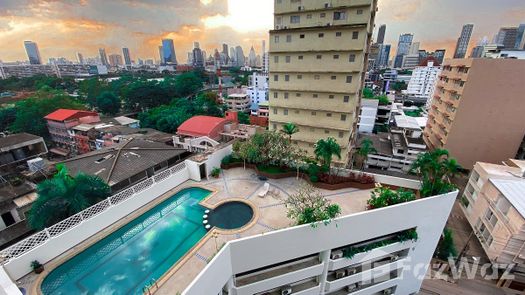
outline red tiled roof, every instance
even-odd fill
[[[95,112],[79,110],[65,109],[59,109],[44,117],[44,119],[52,120],[57,121],[63,121],[75,116],[80,115],[77,117],[90,116],[94,116],[99,115]]]
[[[208,136],[212,133],[214,129],[223,124],[229,121],[221,117],[203,116],[195,116],[185,121],[183,124],[181,124],[177,130],[177,133],[182,135],[201,136]]]

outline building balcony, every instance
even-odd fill
[[[270,51],[271,55],[274,53],[295,52],[299,53],[318,52],[339,52],[362,51],[366,48],[367,36],[368,34],[366,26],[350,26],[346,27],[326,27],[312,28],[294,31],[272,31],[270,38]],[[358,32],[358,39],[352,39],[353,32]],[[323,38],[319,38],[319,34],[323,34]],[[339,31],[342,36],[336,36]],[[288,43],[287,38],[291,39]]]
[[[361,77],[357,73],[349,74],[340,74],[302,74],[301,79],[298,79],[296,74],[287,74],[289,77],[289,81],[285,81],[286,76],[285,74],[276,74],[272,75],[272,80],[270,83],[270,90],[275,90],[293,92],[300,92],[304,91],[309,92],[317,92],[349,94],[358,93],[361,87]],[[274,76],[278,75],[278,81],[275,81]],[[351,83],[347,83],[347,79],[351,79]],[[333,75],[336,79],[331,79]],[[346,78],[349,76],[353,78]]]
[[[299,110],[299,113],[296,113],[294,109],[288,109],[288,115],[283,115],[283,109],[278,109],[278,114],[270,113],[270,124],[275,122],[285,124],[291,122],[297,125],[310,127],[315,128],[322,130],[333,130],[347,132],[351,129],[355,119],[349,115],[345,121],[340,121],[340,116],[334,114],[330,117],[317,115],[318,116],[312,116],[309,111],[307,114],[304,110]],[[332,137],[338,137],[334,134],[331,134]],[[327,137],[326,135],[323,137]]]
[[[351,8],[360,7],[362,8],[371,7],[372,0],[332,0],[325,4],[325,3],[329,1],[305,0],[300,0],[296,1],[283,1],[280,3],[275,3],[274,14],[286,14],[296,12],[304,12],[319,10],[333,10]]]
[[[364,55],[358,51],[353,52],[334,52],[321,54],[322,59],[317,59],[317,53],[277,53],[271,55],[270,64],[271,73],[283,72],[298,73],[317,73],[321,72],[334,73],[342,73],[361,72],[364,68]],[[290,61],[291,62],[286,62],[288,56]],[[278,58],[278,63],[275,62],[275,58]]]
[[[304,95],[300,97],[294,97],[292,92],[289,99],[280,98],[271,100],[270,105],[272,107],[299,109],[310,111],[309,115],[311,115],[311,112],[316,112],[317,115],[323,115],[327,112],[338,113],[342,113],[349,114],[354,112],[356,108],[357,104],[357,98],[353,97],[347,103],[341,98],[328,99],[326,98],[321,99],[315,98],[311,98],[303,97]]]

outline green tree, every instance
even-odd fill
[[[413,192],[401,189],[395,190],[385,187],[378,187],[373,190],[371,194],[371,198],[367,201],[368,209],[375,209],[389,206],[410,201],[415,200],[415,196]]]
[[[292,135],[298,132],[299,132],[299,128],[294,124],[290,122],[288,122],[282,126],[281,132],[285,134],[289,137],[289,140],[291,143],[292,139]]]
[[[52,225],[87,208],[92,205],[105,199],[110,196],[110,188],[103,180],[98,177],[80,173],[75,178],[69,175],[67,169],[63,166],[59,164],[57,174],[52,178],[39,183],[37,189],[38,197],[28,213],[28,221],[31,228],[35,230],[39,230]]]
[[[175,78],[175,87],[177,92],[176,95],[180,97],[186,97],[191,95],[195,93],[203,87],[203,81],[199,74],[195,72],[187,72],[180,75]]]
[[[356,153],[358,157],[361,164],[360,166],[361,170],[363,170],[367,159],[369,154],[374,153],[378,152],[377,151],[373,145],[373,143],[369,138],[365,138],[361,143]]]
[[[441,149],[437,149],[432,151],[423,153],[418,155],[411,168],[411,172],[417,174],[420,178],[422,184],[421,189],[421,196],[426,197],[447,193],[457,188],[449,180],[456,175],[461,167],[459,165],[455,159],[449,157],[449,151]]]
[[[4,131],[9,130],[11,126],[14,122],[16,118],[17,111],[15,107],[8,107],[4,108],[0,108],[0,132]]]
[[[34,95],[26,100],[20,101],[15,104],[16,111],[17,113],[15,121],[11,124],[11,131],[18,133],[25,132],[48,138],[48,131],[45,119],[43,118],[47,115],[60,108],[73,109],[86,109],[83,105],[74,100],[62,91],[53,90],[44,87]]]
[[[323,165],[329,169],[329,175],[331,175],[331,169],[330,169],[333,156],[335,156],[341,159],[341,148],[334,138],[330,137],[326,139],[319,139],[315,145],[314,150],[315,155],[317,160],[321,160]]]
[[[294,219],[297,225],[310,224],[314,227],[317,226],[317,222],[322,222],[326,225],[330,223],[335,218],[340,215],[341,211],[340,207],[336,204],[331,204],[329,200],[319,191],[311,185],[305,183],[300,186],[296,193],[289,196],[285,201],[285,205],[287,209],[287,217]]]
[[[451,230],[447,228],[445,228],[443,232],[443,234],[437,246],[435,256],[436,256],[440,259],[444,260],[448,260],[449,257],[453,257],[451,258],[457,257],[457,251],[455,247]]]
[[[368,88],[365,87],[363,90],[363,96],[364,98],[368,98],[369,99],[374,97],[374,94],[372,89]]]
[[[156,81],[135,81],[129,85],[126,90],[123,98],[127,109],[132,111],[145,110],[167,104],[175,97],[169,92],[168,84],[161,84]]]
[[[250,124],[250,119],[249,115],[243,112],[238,112],[237,115],[238,115],[238,119],[240,124]]]
[[[408,85],[403,81],[397,81],[397,83],[396,81],[392,87],[392,89],[398,92],[401,92],[402,90],[406,90]]]
[[[96,102],[96,106],[98,110],[105,114],[112,115],[116,115],[119,111],[121,106],[121,102],[119,98],[112,92],[105,91],[101,93],[101,95],[97,97]]]
[[[104,82],[99,80],[99,78],[92,78],[81,81],[79,84],[79,91],[83,96],[86,102],[89,106],[94,107],[96,103],[97,98],[101,95],[103,91],[107,90],[107,84]]]

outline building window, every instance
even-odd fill
[[[274,98],[278,99],[276,98],[278,98],[278,93],[276,92],[273,93]]]
[[[342,36],[342,32],[336,32],[336,37],[341,37]]]
[[[331,132],[328,130],[324,130],[325,134],[329,134]]]
[[[301,97],[301,93],[296,93],[296,97]]]
[[[279,56],[274,56],[274,63],[279,63]]]
[[[286,56],[285,58],[285,62],[288,63],[292,62],[291,61],[291,57],[290,56]]]
[[[334,60],[335,59],[339,59],[339,55],[333,55]]]
[[[321,13],[320,16],[320,18],[325,18],[326,17],[326,13]]]
[[[314,80],[320,80],[320,75],[314,75]]]
[[[341,114],[341,121],[346,121],[346,117],[347,118],[346,114]]]
[[[274,107],[273,112],[276,116],[278,114],[278,110],[275,108]],[[275,126],[275,124],[273,125]],[[276,127],[274,127],[274,128],[275,128]]]
[[[349,102],[349,98],[351,97],[348,96],[344,96],[344,99],[343,99],[345,103],[348,103]]]
[[[292,36],[291,35],[287,35],[286,38],[286,42],[288,43],[292,42]]]
[[[285,81],[289,82],[288,81],[290,80],[290,76],[289,75],[285,75]]]
[[[297,75],[297,79],[300,80],[302,79],[302,75]]]
[[[279,36],[274,36],[274,41],[275,43],[279,43]]]
[[[284,115],[288,115],[288,109],[284,109]]]
[[[317,60],[318,59],[322,59],[322,55],[316,55]]]
[[[343,131],[339,131],[339,135],[338,133],[339,137],[339,138],[343,138],[344,136],[344,132]]]
[[[334,13],[334,20],[342,20],[346,19],[346,13],[341,11],[337,11],[335,12]]]
[[[319,38],[323,38],[324,37],[324,33],[319,33],[318,36]]]
[[[300,39],[304,39],[305,38],[305,34],[300,34]]]
[[[350,54],[349,57],[349,62],[355,62],[356,55],[354,54]]]
[[[363,14],[363,10],[362,9],[358,9],[357,12],[358,15],[362,15]]]
[[[331,76],[331,80],[335,80],[338,78],[335,76]]]
[[[290,23],[294,24],[296,23],[300,23],[300,16],[298,15],[294,15],[290,16]]]
[[[312,18],[312,14],[307,14],[307,17],[306,15],[307,19],[311,19]]]
[[[289,98],[289,93],[285,92],[284,94],[284,98],[287,99]]]
[[[358,31],[354,31],[353,33],[352,31],[352,39],[358,39],[359,37],[359,32]]]
[[[312,111],[311,114],[312,116],[316,116],[316,112],[314,111]]]
[[[346,83],[352,83],[352,76],[347,76],[346,79]]]
[[[278,80],[279,76],[278,75],[274,75],[274,81],[278,81],[279,79]]]
[[[332,117],[332,113],[326,113],[327,118],[328,117]]]
[[[329,95],[329,99],[334,99],[334,95]]]
[[[273,124],[273,130],[276,130],[277,128],[276,124]]]
[[[318,98],[318,94],[313,94],[313,98]]]
[[[299,60],[303,60],[304,56],[301,55],[299,56],[298,57]]]

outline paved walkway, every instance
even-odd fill
[[[287,218],[284,201],[289,195],[294,193],[299,185],[305,181],[301,179],[290,178],[275,180],[268,180],[271,193],[264,198],[260,198],[258,194],[264,185],[264,181],[260,181],[254,171],[250,169],[236,168],[223,171],[219,179],[212,179],[198,184],[216,191],[212,197],[205,201],[210,204],[216,204],[227,199],[242,198],[253,204],[259,211],[259,216],[254,225],[237,234],[225,235],[221,234],[216,238],[210,238],[197,247],[195,252],[159,289],[155,294],[175,294],[184,290],[199,273],[203,270],[206,265],[227,241],[249,236],[253,236],[288,227],[293,225],[293,221]],[[336,191],[319,190],[332,201],[341,205],[342,215],[363,211],[370,194],[370,190],[345,189]]]

